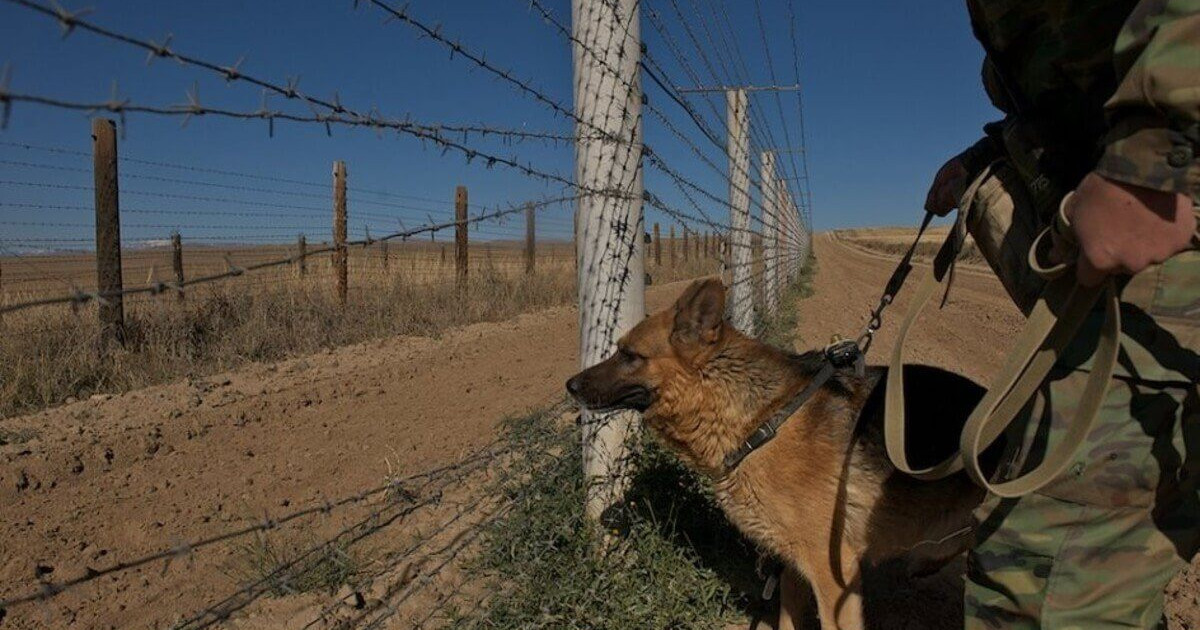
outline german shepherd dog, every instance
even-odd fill
[[[794,398],[822,367],[822,352],[792,354],[745,336],[725,321],[725,289],[717,278],[694,282],[672,307],[648,317],[620,339],[615,355],[569,379],[567,389],[584,407],[594,410],[632,409],[643,413],[644,422],[686,463],[712,481],[719,505],[737,528],[806,579],[814,597],[823,630],[862,628],[861,566],[906,555],[910,573],[931,574],[964,550],[970,542],[971,512],[985,496],[964,474],[933,482],[918,481],[895,471],[885,453],[882,429],[884,368],[870,367],[862,377],[842,369],[784,423],[775,437],[728,471],[722,462],[763,422]],[[906,367],[907,384],[913,388],[906,407],[911,427],[909,460],[929,466],[953,451],[963,422],[985,389],[960,376],[931,367]]]

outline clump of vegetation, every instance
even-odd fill
[[[349,547],[334,543],[323,544],[314,537],[310,539],[289,541],[276,536],[261,533],[237,548],[234,558],[227,569],[227,574],[241,584],[261,584],[268,594],[279,596],[315,592],[335,592],[343,585],[354,585],[361,574],[362,563]]]
[[[21,429],[8,429],[0,427],[0,446],[12,444],[23,444],[39,436],[36,430],[27,428]]]
[[[539,413],[510,424],[508,433],[514,452],[515,470],[496,488],[514,502],[512,511],[489,528],[474,568],[487,574],[494,594],[472,617],[451,619],[453,627],[626,629],[631,628],[717,628],[743,619],[758,585],[753,547],[726,521],[704,483],[669,454],[648,439],[635,450],[633,483],[626,502],[609,514],[603,530],[584,516],[586,486],[582,473],[579,428]]]
[[[456,288],[450,265],[441,276],[418,275],[397,264],[390,271],[352,276],[349,305],[343,308],[336,301],[329,276],[312,269],[304,279],[287,270],[275,277],[253,278],[196,287],[180,302],[173,296],[126,300],[126,345],[103,356],[97,351],[98,327],[92,306],[77,313],[56,305],[4,317],[0,341],[0,418],[102,393],[122,392],[187,376],[204,376],[251,361],[268,361],[393,335],[437,335],[450,328],[473,323],[509,319],[521,313],[571,302],[575,296],[573,262],[565,259],[542,261],[534,274],[513,271],[488,257],[474,266],[466,290]]]
[[[798,334],[798,301],[812,295],[812,280],[816,272],[816,259],[810,257],[801,268],[797,281],[785,286],[781,292],[778,302],[778,309],[774,318],[763,317],[760,309],[757,328],[762,341],[789,351],[796,351],[804,346],[805,342]]]

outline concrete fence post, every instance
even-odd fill
[[[617,339],[644,318],[644,236],[643,209],[640,65],[641,55],[639,0],[572,0],[572,38],[575,112],[579,122],[576,131],[576,183],[585,194],[578,200],[575,218],[580,329],[580,365],[585,368],[604,360],[614,351]],[[636,428],[637,415],[629,412],[605,413],[584,412],[581,417],[583,466],[587,490],[585,514],[598,522],[607,510],[621,501],[629,484],[627,444]]]

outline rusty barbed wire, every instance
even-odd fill
[[[544,104],[556,113],[565,117],[597,134],[601,138],[614,142],[625,142],[623,138],[616,137],[605,131],[578,117],[571,107],[566,106],[532,86],[528,80],[515,76],[511,70],[502,68],[487,60],[485,56],[465,46],[459,41],[452,40],[442,33],[440,26],[436,27],[427,24],[409,13],[407,4],[398,8],[380,0],[366,0],[366,2],[377,7],[383,11],[393,20],[407,25],[449,50],[452,57],[457,55],[469,60],[477,66],[515,87],[521,92]]]
[[[70,304],[77,307],[92,301],[102,302],[107,298],[141,294],[158,295],[168,291],[181,292],[189,286],[204,284],[239,276],[264,269],[293,264],[305,259],[338,250],[336,244],[277,259],[240,266],[234,264],[232,260],[227,260],[228,271],[189,279],[182,282],[155,282],[142,286],[124,289],[118,292],[87,292],[77,289],[68,295],[26,301],[0,307],[0,315],[34,307],[58,304]],[[459,225],[459,221],[451,220],[445,222],[426,225],[414,229],[391,233],[377,238],[346,241],[345,247],[364,247],[383,241],[403,239],[451,228]],[[467,224],[477,223],[516,213],[524,213],[528,207],[528,203],[478,214],[465,220]],[[577,195],[556,198],[533,203],[535,210],[577,199]]]
[[[349,546],[379,532],[423,508],[441,505],[447,488],[481,470],[485,470],[502,453],[487,453],[482,456],[474,456],[440,472],[438,477],[431,479],[428,484],[444,482],[430,490],[429,484],[410,490],[393,484],[383,491],[399,493],[381,509],[375,510],[290,559],[277,565],[265,575],[173,626],[175,630],[200,630],[228,620],[234,613],[247,607],[264,594],[280,586],[285,592],[291,589],[286,580],[287,572],[305,562],[309,558],[336,545]],[[453,473],[458,476],[444,478],[439,475]],[[418,500],[418,493],[426,496]]]
[[[103,569],[89,569],[82,574],[56,582],[43,579],[39,576],[36,590],[27,594],[0,600],[0,609],[8,608],[37,601],[45,601],[62,593],[103,577],[123,572],[160,561],[170,561],[208,547],[256,533],[272,530],[295,520],[314,515],[323,514],[391,492],[405,493],[404,484],[419,480],[440,478],[441,475],[460,470],[481,461],[490,461],[499,455],[497,448],[501,441],[494,440],[466,458],[447,465],[399,479],[391,479],[384,483],[346,497],[331,501],[327,501],[278,517],[265,516],[262,520],[251,525],[194,541],[175,544],[163,550],[128,561],[118,562]]]
[[[380,116],[375,108],[365,114],[344,106],[336,94],[331,100],[309,95],[299,90],[299,78],[290,78],[284,86],[240,71],[238,64],[224,66],[176,51],[169,46],[170,37],[159,43],[124,34],[102,27],[82,18],[78,12],[73,13],[59,7],[51,8],[29,0],[3,0],[29,9],[57,21],[67,35],[76,29],[85,30],[105,38],[146,50],[150,61],[156,58],[168,58],[215,73],[231,82],[240,81],[260,87],[268,92],[304,102],[332,112],[328,114],[313,113],[313,116],[357,121],[360,126],[373,127],[379,130],[386,128],[436,144],[444,149],[462,153],[468,162],[478,159],[483,159],[489,168],[498,164],[514,169],[528,176],[575,187],[573,180],[560,175],[538,170],[513,158],[506,158],[472,148],[463,143],[424,129],[400,125],[389,126],[389,120]],[[264,107],[262,112],[237,112],[205,107],[199,104],[197,95],[192,91],[186,108],[164,107],[144,107],[145,113],[168,115],[228,114],[241,118],[262,118],[270,122],[275,116]],[[424,24],[410,18],[405,21],[427,31],[440,41],[450,44],[449,40]],[[407,15],[376,0],[372,1],[395,15]],[[490,71],[497,72],[496,68],[472,53],[471,59],[483,62]],[[113,105],[130,112],[134,106],[113,101]],[[10,104],[13,97],[12,92],[7,92]],[[605,195],[605,191],[588,191]],[[456,44],[451,44],[457,50],[463,49]]]
[[[535,140],[561,145],[577,142],[578,137],[547,132],[474,125],[429,124],[386,118],[375,115],[365,117],[336,114],[297,114],[263,107],[253,111],[241,111],[205,106],[200,101],[196,86],[188,90],[186,103],[170,105],[140,105],[127,98],[112,97],[104,101],[83,102],[45,96],[13,92],[0,85],[0,103],[27,103],[87,113],[110,112],[123,118],[125,113],[137,113],[184,117],[184,126],[194,117],[211,116],[245,120],[266,120],[269,124],[269,133],[273,138],[274,128],[273,123],[277,120],[300,123],[314,123],[326,126],[328,133],[333,125],[435,135],[440,136],[447,134],[461,135],[464,141],[473,135],[485,138],[491,136],[518,141]]]

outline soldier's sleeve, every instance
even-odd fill
[[[1200,197],[1200,163],[1196,160],[1200,149],[1200,0],[1141,0],[1124,25],[1115,44],[1114,58],[1119,86],[1106,104],[1109,127],[1103,155],[1096,169],[1100,175],[1139,186]]]

